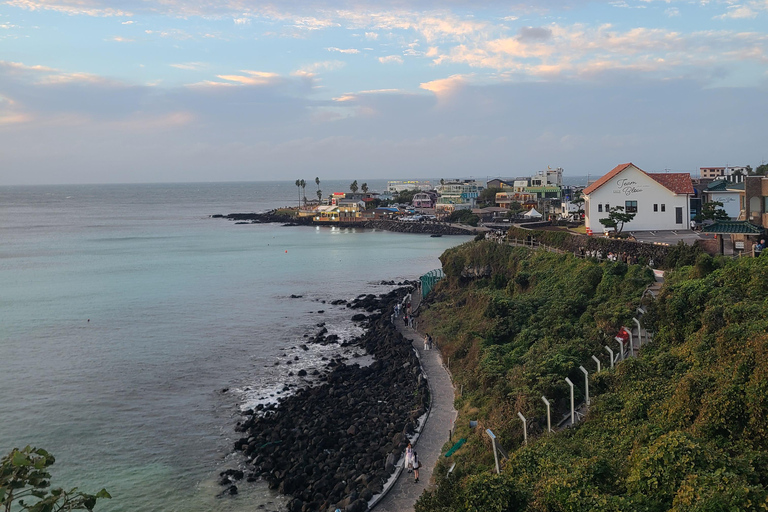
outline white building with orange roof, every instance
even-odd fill
[[[596,233],[602,233],[604,228],[598,219],[607,218],[610,208],[621,206],[625,212],[636,214],[633,220],[624,226],[624,231],[670,230],[690,229],[690,197],[695,194],[689,173],[647,173],[630,162],[618,166],[584,189],[586,228]]]

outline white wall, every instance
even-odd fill
[[[710,201],[718,201],[723,203],[723,208],[731,219],[737,219],[740,214],[740,196],[738,192],[717,192],[709,195]]]
[[[606,204],[612,208],[618,206],[626,207],[626,201],[637,201],[637,214],[632,221],[624,225],[623,231],[670,230],[690,228],[690,209],[688,195],[676,195],[638,169],[632,166],[627,168],[587,196],[586,209],[586,227],[591,229],[596,233],[602,233],[604,228],[599,219],[608,217],[606,210]],[[676,208],[682,208],[682,223],[676,223]],[[598,211],[599,205],[602,205],[602,212]],[[657,211],[653,211],[656,204]],[[665,210],[662,212],[662,204]]]

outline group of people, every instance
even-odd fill
[[[409,473],[413,473],[414,477],[414,483],[417,483],[419,480],[419,470],[420,464],[417,453],[412,446],[409,442],[406,449],[405,463]]]
[[[581,246],[578,251],[578,255],[581,257],[591,257],[600,260],[606,259],[610,261],[620,261],[629,264],[638,264],[639,260],[637,256],[632,254],[628,254],[625,252],[610,252],[606,255],[600,250],[588,250]],[[651,259],[648,265],[653,266],[652,259]]]

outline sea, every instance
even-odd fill
[[[0,187],[0,456],[27,445],[45,448],[57,458],[51,469],[53,486],[95,492],[105,487],[113,498],[99,502],[96,511],[243,511],[280,509],[284,500],[260,482],[239,484],[239,495],[222,497],[218,473],[243,463],[232,447],[239,435],[234,428],[243,410],[260,403],[273,402],[306,382],[295,375],[299,369],[322,369],[326,359],[341,353],[353,363],[360,355],[336,345],[300,347],[322,324],[346,341],[362,332],[351,320],[352,310],[330,302],[393,289],[382,281],[412,280],[441,265],[438,258],[443,251],[470,239],[325,227],[290,227],[277,224],[239,224],[210,216],[238,212],[259,212],[299,203],[302,191],[292,182],[26,186]],[[324,193],[348,190],[349,182],[320,182]],[[386,182],[371,180],[369,189],[384,191]],[[306,196],[315,197],[315,181],[307,184]]]

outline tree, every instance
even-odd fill
[[[319,191],[320,189],[320,181],[319,177],[316,177],[315,180],[315,182],[318,188]]]
[[[583,207],[585,202],[581,189],[574,192],[574,197],[570,203],[577,205],[578,209],[577,213],[579,214],[579,220],[584,213]]]
[[[443,185],[445,184],[445,181],[442,177],[440,180],[440,184]]]
[[[319,202],[323,201],[322,200],[322,191],[318,188],[317,192],[316,192],[318,199]]]
[[[300,181],[300,185],[302,190],[304,203],[306,205],[307,200],[306,199],[305,189],[306,187],[306,183],[304,179],[301,179]]]
[[[14,449],[0,461],[0,510],[7,512],[14,510],[25,510],[31,512],[51,512],[77,510],[85,510],[92,511],[98,499],[111,498],[108,492],[104,489],[93,495],[80,492],[76,488],[66,491],[61,488],[49,489],[51,476],[47,469],[55,462],[55,458],[45,450],[27,446],[22,450]],[[36,499],[35,503],[30,503],[28,499]]]
[[[497,187],[491,187],[487,188],[480,192],[476,201],[478,207],[481,208],[487,206],[495,206],[496,202],[495,201],[497,192],[502,192],[502,189]]]
[[[695,216],[695,219],[700,222],[706,220],[720,221],[721,220],[729,220],[730,218],[723,208],[723,203],[719,201],[712,201],[703,204],[701,208],[701,212]]]
[[[599,219],[600,223],[607,228],[615,228],[618,235],[623,230],[624,224],[631,221],[636,215],[636,213],[628,213],[624,212],[624,207],[618,206],[609,209],[608,218]]]
[[[355,194],[356,193],[358,189],[358,185],[357,180],[354,180],[350,185],[350,187],[349,187],[353,194]]]
[[[302,180],[298,179],[294,182],[297,187],[298,194],[299,198],[299,208],[301,205],[301,181]]]
[[[414,195],[420,191],[420,189],[415,189],[413,190],[403,190],[396,192],[395,197],[398,202],[405,204],[411,204],[413,200]]]
[[[369,190],[368,185],[368,184],[364,182],[361,186],[361,189],[364,194],[367,194],[368,190]]]
[[[755,174],[758,175],[767,175],[768,173],[768,164],[762,164],[755,169]]]
[[[523,207],[520,202],[516,201],[511,201],[509,207],[508,217],[514,216],[515,215],[523,210]]]

